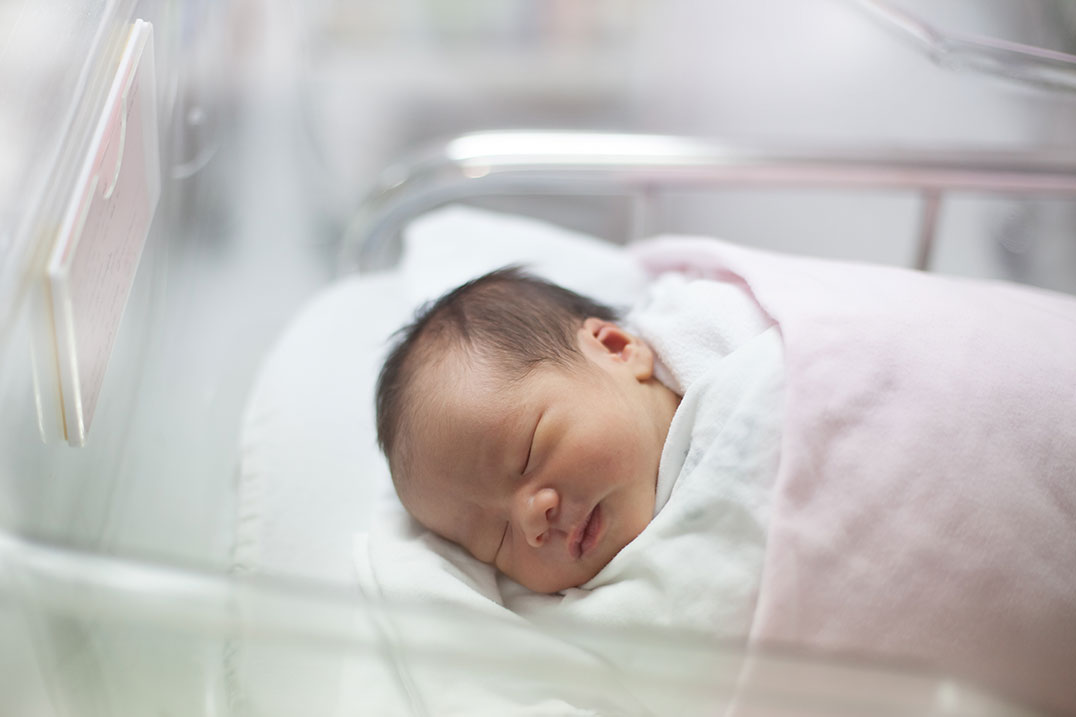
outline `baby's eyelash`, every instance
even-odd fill
[[[531,457],[533,452],[535,440],[537,435],[537,429],[541,421],[542,415],[539,414],[538,419],[535,423],[530,442],[528,446],[527,454],[521,471],[521,475],[525,474],[529,467]]]
[[[532,435],[532,439],[529,445],[528,449],[523,465],[523,467],[520,473],[521,475],[525,474],[529,466],[530,460],[533,450],[534,441]]]

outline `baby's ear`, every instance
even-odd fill
[[[650,347],[640,339],[612,322],[594,317],[585,319],[581,335],[581,341],[585,354],[598,361],[611,360],[628,368],[638,381],[645,381],[653,375],[654,356]]]

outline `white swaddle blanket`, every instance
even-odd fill
[[[618,713],[704,713],[716,706],[696,694],[679,694],[621,682],[615,692],[601,690],[602,681],[612,686],[620,673],[635,671],[648,660],[644,645],[636,650],[610,646],[582,631],[571,645],[545,635],[540,626],[554,618],[607,626],[660,625],[726,638],[744,639],[750,626],[764,557],[769,489],[776,473],[782,414],[783,369],[781,336],[737,285],[670,277],[659,280],[626,323],[653,346],[660,358],[658,377],[684,395],[662,453],[655,518],[645,530],[588,583],[555,596],[534,594],[415,524],[392,497],[386,497],[369,534],[357,537],[355,555],[361,588],[370,596],[462,604],[505,623],[504,644],[482,644],[481,649],[578,663],[600,686],[591,693],[549,695],[549,686],[496,684],[467,689],[466,680],[408,662],[406,644],[422,644],[422,635],[409,633],[406,623],[391,626],[403,646],[397,668],[408,671],[407,682],[434,713],[498,711],[510,706],[532,713],[587,713],[612,709]],[[708,668],[685,663],[674,667],[688,672]]]

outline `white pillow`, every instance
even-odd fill
[[[266,355],[252,389],[240,430],[241,452],[237,483],[237,517],[233,563],[237,571],[287,575],[354,586],[352,535],[368,529],[375,500],[391,491],[386,464],[376,446],[373,400],[375,381],[392,333],[411,318],[416,307],[475,276],[511,263],[523,264],[541,276],[625,310],[639,295],[647,279],[633,259],[614,245],[536,220],[456,206],[435,211],[416,220],[405,232],[405,253],[399,269],[379,274],[351,276],[328,287],[308,302]]]
[[[402,270],[415,297],[425,299],[434,298],[478,275],[509,264],[522,264],[531,271],[562,286],[626,311],[639,297],[647,282],[645,273],[623,248],[583,234],[537,220],[458,206],[454,206],[431,213],[413,222],[406,232]]]

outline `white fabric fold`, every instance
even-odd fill
[[[657,378],[682,396],[687,396],[692,385],[712,370],[716,363],[773,325],[741,285],[729,282],[693,279],[681,273],[668,273],[657,278],[642,301],[628,318],[630,328],[637,333],[654,349],[657,359],[655,370]],[[654,514],[658,513],[668,500],[681,467],[667,455],[684,451],[691,434],[677,435],[671,432],[669,440],[684,444],[677,447],[666,445],[659,474]]]

